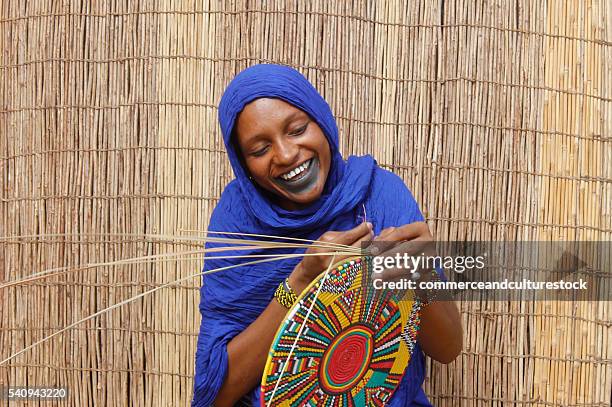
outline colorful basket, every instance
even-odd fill
[[[414,348],[419,327],[419,301],[413,301],[411,294],[374,289],[369,278],[372,270],[370,257],[349,259],[337,264],[325,279],[325,272],[304,291],[279,328],[270,350],[262,379],[261,392],[261,406],[383,406],[388,402],[401,380]]]

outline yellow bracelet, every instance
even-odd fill
[[[288,283],[286,278],[279,285],[275,291],[274,296],[280,304],[284,306],[285,308],[290,309],[297,300],[297,296]]]

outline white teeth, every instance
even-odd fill
[[[285,180],[289,180],[293,178],[301,173],[306,170],[309,166],[310,161],[309,161],[305,163],[304,163],[298,167],[282,175],[281,174],[281,178]]]

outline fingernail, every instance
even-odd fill
[[[366,222],[366,224],[368,227],[368,228],[372,229],[373,227],[372,223],[370,222]]]

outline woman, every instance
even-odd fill
[[[236,179],[229,183],[212,215],[209,230],[216,231],[279,235],[359,246],[361,242],[380,236],[386,240],[399,241],[431,237],[413,196],[399,177],[378,167],[372,157],[351,157],[345,162],[339,153],[337,127],[329,106],[307,79],[293,68],[263,63],[246,69],[234,78],[224,93],[219,108],[219,119],[226,147]],[[321,255],[239,267],[204,276],[200,307],[202,322],[197,346],[193,406],[230,406],[242,399],[259,406],[260,398],[258,388],[271,342],[288,309],[273,296],[280,285],[298,294],[329,264],[330,257]],[[424,377],[424,358],[421,348],[434,359],[449,363],[460,352],[461,330],[458,311],[453,303],[441,302],[430,306],[423,312],[420,339],[403,380],[388,406],[430,405],[421,388]],[[234,259],[206,259],[205,271],[247,261]],[[308,253],[322,252],[311,247]],[[369,221],[363,221],[364,209]]]

